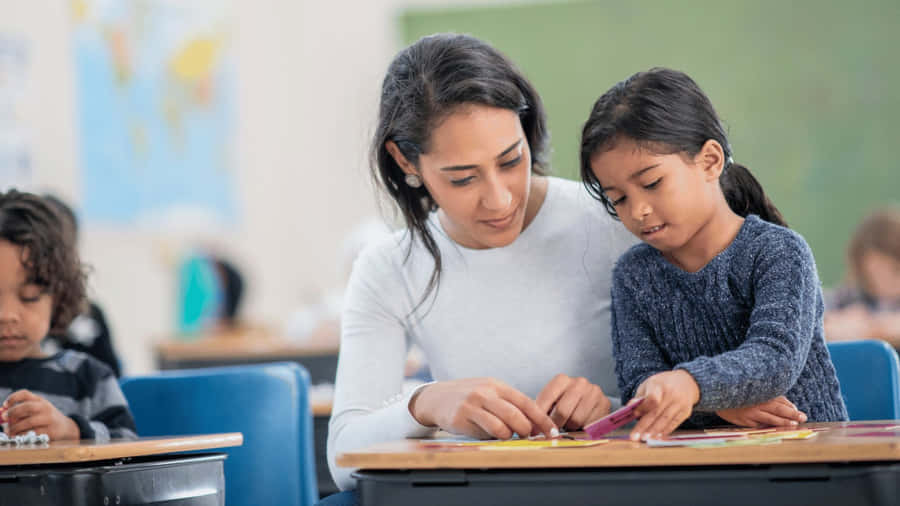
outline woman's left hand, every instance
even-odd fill
[[[573,377],[563,374],[557,374],[541,391],[536,400],[539,408],[548,414],[559,429],[578,430],[589,423],[606,415],[610,412],[610,401],[599,386],[593,384],[583,377]]]

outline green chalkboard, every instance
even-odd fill
[[[594,100],[609,87],[633,73],[658,65],[684,70],[704,88],[728,127],[736,160],[750,167],[792,227],[804,235],[814,251],[822,280],[828,286],[840,281],[844,268],[845,246],[855,225],[868,211],[882,204],[900,202],[900,2],[893,0],[854,2],[820,0],[728,2],[654,0],[635,2],[609,1],[550,3],[403,11],[398,20],[402,38],[407,44],[424,35],[442,31],[468,33],[489,41],[512,58],[535,84],[547,106],[552,139],[552,164],[555,174],[577,178],[579,133]]]

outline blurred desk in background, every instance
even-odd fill
[[[173,338],[167,338],[157,343],[155,351],[158,369],[181,369],[282,361],[293,361],[301,364],[309,371],[311,384],[334,383],[337,365],[339,334],[339,327],[335,321],[318,327],[305,341],[298,342],[255,328],[215,333],[192,340]]]

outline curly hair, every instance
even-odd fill
[[[14,190],[0,193],[0,240],[5,240],[22,248],[22,264],[27,274],[27,282],[40,286],[52,298],[53,308],[50,325],[51,332],[64,332],[74,317],[84,310],[86,302],[86,276],[73,239],[65,230],[61,216],[39,196]]]

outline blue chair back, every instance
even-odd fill
[[[850,420],[893,420],[900,419],[900,361],[894,348],[882,341],[874,340],[853,341],[829,343],[828,348],[835,367]]]
[[[268,505],[311,506],[318,498],[313,450],[312,419],[308,398],[309,378],[307,371],[297,363],[268,363],[225,367],[169,371],[147,376],[124,378],[121,382],[122,389],[129,403],[140,436],[155,436],[242,432],[244,439],[241,447],[223,449],[228,455],[224,465],[226,482],[226,504],[233,506]]]

